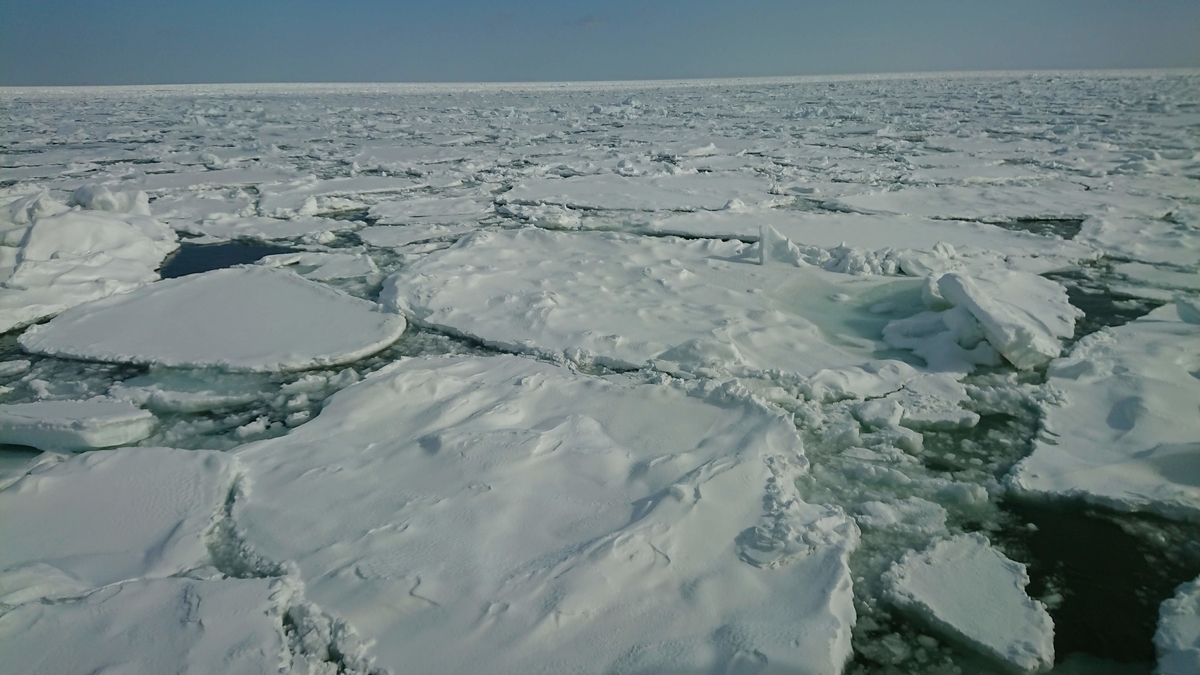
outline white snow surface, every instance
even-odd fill
[[[1200,325],[1181,321],[1176,307],[1169,304],[1123,326],[1106,329],[1083,338],[1066,357],[1053,361],[1048,370],[1048,385],[1064,393],[1060,403],[1044,405],[1044,434],[1036,441],[1034,453],[1019,463],[1008,478],[1014,490],[1033,496],[1075,498],[1121,510],[1150,511],[1167,517],[1200,520],[1200,415],[1196,415],[1200,392]]]
[[[108,447],[133,443],[149,436],[155,425],[154,415],[125,402],[113,399],[93,399],[89,400],[53,400],[14,404],[0,404],[0,443],[34,446],[43,450],[81,450]]]
[[[356,298],[288,272],[261,266],[243,266],[161,281],[126,294],[101,300],[63,314],[45,324],[29,328],[19,339],[27,351],[72,358],[178,367],[217,367],[230,370],[257,371],[295,370],[348,363],[379,351],[397,339],[406,327],[403,317],[381,311],[374,303]]]
[[[1024,589],[1029,580],[1024,565],[1011,561],[991,546],[986,537],[979,534],[967,534],[940,541],[927,551],[908,553],[883,576],[890,601],[902,609],[913,614],[948,639],[960,642],[1016,672],[1031,673],[1049,670],[1054,663],[1053,623],[1043,604],[1028,597]]]
[[[792,482],[808,466],[790,419],[718,389],[701,399],[667,385],[621,386],[523,357],[407,359],[333,396],[317,418],[283,437],[246,446],[235,453],[252,487],[232,513],[257,556],[296,563],[310,599],[359,628],[380,665],[396,672],[610,672],[614,670],[724,672],[763,668],[802,673],[838,673],[849,654],[854,614],[847,557],[858,539],[854,523],[837,508],[803,503]]]
[[[1157,651],[1159,675],[1188,675],[1200,671],[1200,579],[1180,585],[1174,597],[1161,604],[1159,623],[1154,639]]]
[[[827,314],[851,314],[856,303],[826,300],[836,294],[903,295],[912,289],[908,280],[862,279],[787,262],[763,264],[748,244],[710,240],[650,239],[618,233],[564,233],[531,229],[471,234],[450,248],[427,256],[386,280],[380,300],[384,305],[410,315],[419,323],[470,336],[502,348],[622,367],[640,367],[653,360],[675,364],[672,368],[737,371],[776,369],[808,375],[824,367],[859,364],[873,353],[875,335],[856,335],[833,320],[824,331],[813,321]]]
[[[0,492],[0,537],[6,544],[0,548],[0,603],[18,605],[41,600],[80,597],[91,590],[130,579],[160,579],[186,572],[208,562],[209,556],[205,534],[225,502],[234,479],[234,459],[225,453],[146,447],[87,453],[37,469]]]

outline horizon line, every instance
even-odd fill
[[[325,81],[225,82],[189,82],[85,85],[0,85],[0,92],[51,90],[111,89],[176,89],[198,87],[272,88],[285,87],[404,87],[442,89],[461,87],[512,87],[517,88],[595,86],[680,86],[712,84],[774,84],[815,82],[921,79],[940,77],[995,77],[1046,74],[1064,75],[1081,74],[1142,75],[1200,72],[1200,66],[1183,67],[1068,69],[948,70],[760,76],[617,79],[611,80],[581,80],[403,81],[369,81],[365,80]]]

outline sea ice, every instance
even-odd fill
[[[1030,495],[1076,498],[1122,510],[1151,511],[1171,518],[1200,519],[1200,418],[1197,414],[1197,402],[1200,398],[1200,325],[1182,322],[1176,307],[1169,304],[1123,326],[1106,329],[1083,338],[1066,357],[1053,361],[1047,372],[1049,386],[1063,393],[1061,400],[1044,405],[1044,433],[1037,440],[1033,454],[1014,467],[1008,482],[1016,491]]]
[[[164,258],[177,247],[175,232],[146,216],[102,210],[70,209],[52,200],[43,192],[9,204],[7,221],[0,215],[0,302],[0,331],[6,331],[52,316],[69,308],[95,299],[130,290],[159,278],[156,270]],[[84,199],[90,204],[96,205],[97,199]],[[98,197],[101,206],[111,206]]]
[[[991,546],[986,537],[979,534],[965,534],[939,542],[926,552],[909,552],[884,575],[888,598],[893,604],[914,615],[950,640],[960,642],[1016,672],[1031,673],[1049,670],[1054,664],[1053,623],[1043,604],[1028,597],[1024,589],[1028,582],[1025,566],[1010,560]]]
[[[283,437],[246,446],[234,454],[247,471],[249,494],[235,503],[232,517],[257,556],[296,564],[311,599],[373,640],[379,664],[399,672],[492,672],[729,671],[754,667],[802,673],[839,673],[849,654],[854,615],[847,557],[858,539],[854,523],[838,509],[803,503],[792,483],[807,465],[790,419],[720,389],[694,397],[668,385],[620,385],[522,357],[407,359],[333,396],[317,418]]]
[[[47,324],[31,327],[18,340],[27,351],[71,358],[177,367],[213,367],[245,371],[296,370],[347,363],[379,351],[396,340],[405,329],[405,318],[379,310],[378,306],[286,271],[255,265],[225,269],[158,282],[122,295],[103,299],[63,313]]]
[[[670,369],[724,371],[779,369],[807,375],[829,366],[857,364],[871,357],[878,334],[854,335],[856,321],[840,321],[855,312],[855,302],[824,302],[833,295],[906,293],[912,281],[866,280],[809,266],[762,264],[752,247],[739,242],[640,237],[614,233],[564,233],[528,228],[520,230],[476,233],[409,266],[386,280],[380,302],[411,315],[418,323],[474,337],[501,348],[621,367],[639,367],[657,359]],[[824,331],[805,315],[829,319]],[[889,320],[875,318],[880,329]]]
[[[769,183],[751,173],[731,172],[722,174],[682,174],[632,178],[613,173],[562,178],[527,179],[496,199],[498,203],[538,204],[552,204],[574,208],[628,211],[709,210],[721,209],[735,198],[749,204],[772,203],[780,199],[768,193]]]
[[[90,590],[134,578],[165,578],[192,570],[210,561],[205,534],[227,498],[234,478],[234,459],[216,451],[191,451],[162,448],[125,448],[77,455],[65,461],[36,469],[0,492],[0,568],[0,604],[18,605],[43,599],[78,597]]]
[[[1160,618],[1154,640],[1157,650],[1159,675],[1191,675],[1200,671],[1200,579],[1179,586],[1174,597],[1164,602],[1160,609]]]
[[[126,402],[112,399],[92,399],[88,400],[59,400],[12,404],[0,404],[0,443],[32,446],[44,450],[81,450],[117,446],[136,442],[149,436],[155,425],[154,415]]]

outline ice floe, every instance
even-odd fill
[[[1008,481],[1016,491],[1033,496],[1077,498],[1121,510],[1149,511],[1173,518],[1200,519],[1200,418],[1197,414],[1197,402],[1200,398],[1200,325],[1180,321],[1180,311],[1170,304],[1126,325],[1103,330],[1083,338],[1066,357],[1053,361],[1047,372],[1049,386],[1063,393],[1060,401],[1044,406],[1044,434],[1037,440],[1033,454],[1016,466]]]
[[[32,446],[44,450],[79,450],[108,447],[133,443],[149,436],[155,425],[155,418],[151,413],[119,400],[92,399],[88,400],[58,400],[13,404],[0,404],[0,443]]]
[[[911,613],[950,640],[960,642],[1016,672],[1031,673],[1049,670],[1054,662],[1053,623],[1043,604],[1028,597],[1024,590],[1028,580],[1024,565],[1013,562],[992,547],[984,535],[968,534],[941,541],[925,552],[908,554],[885,574],[889,600],[904,610]]]
[[[787,418],[718,390],[702,398],[668,386],[620,386],[530,359],[505,357],[406,360],[332,397],[317,418],[283,438],[252,444],[234,453],[253,487],[233,508],[233,517],[257,556],[296,563],[310,598],[375,640],[377,662],[398,672],[665,670],[725,671],[753,666],[807,673],[839,673],[849,654],[849,630],[854,621],[847,559],[858,531],[840,510],[803,503],[791,482],[807,466],[799,440]]]
[[[244,266],[162,281],[61,314],[49,323],[32,327],[19,338],[23,348],[32,352],[73,358],[177,367],[211,367],[247,371],[296,370],[347,363],[379,351],[397,339],[406,327],[404,317],[384,312],[373,304],[290,273],[261,266]]]
[[[88,205],[113,208],[106,210],[69,209],[43,192],[19,199],[8,205],[6,217],[0,216],[0,318],[0,331],[6,331],[40,320],[87,301],[130,290],[158,278],[157,269],[164,258],[177,247],[175,232],[154,220],[135,213],[112,213],[119,211],[111,193],[92,191],[81,197]]]

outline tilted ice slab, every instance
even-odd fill
[[[107,298],[67,311],[45,324],[29,328],[18,340],[27,351],[71,358],[177,367],[213,367],[244,371],[285,371],[344,364],[375,353],[395,341],[405,329],[404,317],[381,311],[376,305],[285,271],[259,266],[242,266],[162,281],[119,296]]]
[[[718,174],[686,174],[645,177],[627,177],[613,173],[579,176],[568,178],[549,178],[527,179],[497,198],[497,203],[554,204],[573,208],[640,211],[721,209],[734,198],[751,205],[778,201],[779,197],[768,194],[770,182],[751,173],[730,173]]]
[[[1060,404],[1044,406],[1044,436],[1036,442],[1034,453],[1016,465],[1007,482],[1014,490],[1031,495],[1080,499],[1122,510],[1150,511],[1172,518],[1200,520],[1200,416],[1196,415],[1200,392],[1200,325],[1180,321],[1176,306],[1167,305],[1123,326],[1106,329],[1083,338],[1066,357],[1053,362],[1048,371],[1048,385],[1066,394]]]
[[[938,220],[896,215],[872,215],[857,213],[824,213],[766,208],[657,214],[642,223],[631,221],[647,232],[697,237],[736,238],[745,241],[758,241],[762,226],[770,226],[796,244],[823,247],[848,246],[869,251],[888,249],[899,251],[907,249],[928,250],[943,242],[955,247],[965,259],[997,258],[997,264],[1037,273],[1057,270],[1081,260],[1096,257],[1092,248],[1080,244],[1023,232],[1013,232],[987,223]]]
[[[1175,596],[1161,604],[1159,623],[1154,639],[1158,657],[1157,672],[1161,675],[1190,675],[1200,671],[1200,579],[1181,585],[1177,590]]]
[[[157,268],[165,257],[178,246],[174,231],[154,220],[140,215],[71,209],[54,202],[44,192],[8,204],[8,212],[0,221],[0,333],[43,319],[85,302],[135,288],[158,279]],[[88,203],[111,207],[99,196]]]
[[[873,337],[839,337],[839,329],[852,334],[852,321],[842,321],[854,311],[828,298],[867,289],[884,299],[890,287],[906,293],[916,280],[863,279],[767,257],[766,264],[753,247],[739,242],[642,237],[612,233],[564,233],[531,229],[471,234],[450,248],[428,256],[386,279],[380,302],[412,315],[417,322],[473,337],[501,348],[623,367],[640,367],[656,359],[687,369],[750,370],[781,369],[806,375],[825,367],[860,363],[874,352]],[[805,316],[821,319],[824,329]]]
[[[232,457],[216,451],[190,451],[161,448],[125,448],[117,450],[86,453],[32,472],[0,492],[0,567],[0,604],[17,605],[42,599],[78,597],[91,589],[134,578],[165,578],[205,565],[209,556],[204,534],[228,496],[234,478]]]
[[[801,502],[793,482],[807,464],[791,420],[719,389],[700,399],[667,385],[623,386],[527,358],[503,357],[407,359],[333,396],[316,419],[279,438],[246,446],[234,453],[253,486],[233,507],[234,521],[257,556],[296,564],[311,600],[376,641],[373,651],[380,665],[398,672],[725,672],[755,667],[802,673],[838,673],[849,654],[854,614],[847,557],[858,536],[853,523],[840,510]]]
[[[176,578],[121,582],[74,600],[46,604],[28,603],[0,616],[0,645],[5,645],[5,668],[19,673],[237,673],[266,675],[283,672],[304,672],[294,668],[283,624],[285,581],[280,579],[201,580]]]
[[[923,553],[909,552],[884,575],[887,598],[899,608],[912,614],[948,639],[958,642],[996,661],[1015,672],[1030,673],[1048,670],[1054,665],[1053,623],[1044,606],[1027,595],[1024,589],[1029,580],[1024,566],[1009,559],[992,547],[985,536],[967,533],[939,542]]]
[[[110,399],[45,401],[14,404],[0,404],[0,443],[32,446],[44,450],[77,450],[108,447],[133,443],[149,436],[155,425],[154,415],[123,401]]]
[[[829,206],[857,212],[907,214],[917,216],[1003,222],[1025,219],[1073,219],[1109,215],[1132,217],[1160,218],[1175,209],[1175,203],[1167,198],[1139,196],[1120,191],[1088,190],[1081,185],[1065,181],[1056,181],[1037,185],[971,186],[904,187],[894,191],[842,196],[832,201]]]

